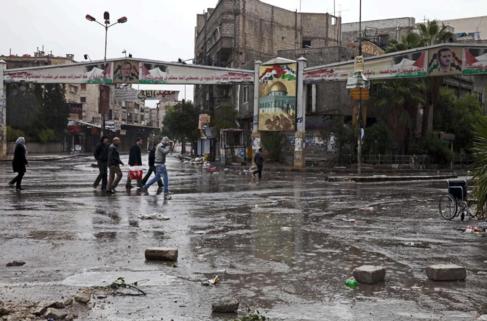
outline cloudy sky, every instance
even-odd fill
[[[38,48],[44,47],[45,51],[57,55],[74,54],[76,60],[83,60],[83,54],[87,54],[94,60],[103,58],[104,38],[103,28],[95,23],[87,21],[84,17],[88,13],[101,20],[104,11],[109,10],[113,21],[122,16],[128,16],[128,23],[114,26],[109,32],[108,43],[108,58],[121,57],[124,49],[135,57],[172,61],[179,58],[188,59],[193,57],[193,45],[196,14],[216,5],[217,0],[68,0],[0,0],[0,54],[27,54],[31,54]],[[363,0],[362,13],[362,20],[371,20],[398,17],[415,17],[417,22],[427,19],[447,19],[478,16],[487,13],[487,0],[410,0],[405,2],[394,0]],[[307,12],[333,12],[334,0],[266,0],[265,2],[292,10],[300,9]],[[335,11],[342,16],[344,22],[358,21],[359,0],[335,0]],[[188,89],[188,99],[192,91]]]

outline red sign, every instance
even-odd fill
[[[99,88],[100,95],[99,96],[99,113],[102,114],[106,115],[108,112],[110,108],[110,86],[100,85]]]

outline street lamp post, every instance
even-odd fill
[[[362,121],[361,117],[362,111],[362,100],[367,100],[369,95],[368,90],[370,86],[370,82],[364,74],[365,70],[364,60],[362,54],[362,38],[361,17],[362,1],[360,0],[359,6],[359,29],[358,42],[359,40],[358,56],[355,57],[354,72],[352,76],[348,78],[346,88],[351,90],[352,100],[358,100],[358,105],[357,126],[358,130],[357,137],[357,174],[361,176],[362,159]]]
[[[92,16],[88,14],[85,17],[88,21],[95,22],[101,26],[105,29],[105,38],[104,55],[103,74],[103,78],[102,82],[105,86],[106,76],[106,69],[107,65],[106,61],[107,51],[107,39],[108,29],[113,26],[120,23],[124,23],[128,20],[126,16],[121,17],[114,23],[110,25],[110,15],[108,11],[105,11],[103,15],[104,23],[101,23]],[[103,136],[105,131],[105,121],[106,111],[102,110],[101,116],[102,120],[101,132],[101,136]]]
[[[358,113],[358,135],[357,158],[357,171],[358,175],[361,175],[362,142],[362,122],[361,118],[362,108],[362,91],[360,90],[359,104]],[[359,3],[359,42],[358,55],[362,57],[362,31],[361,24],[362,4],[362,0],[360,0]]]

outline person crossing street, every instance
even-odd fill
[[[116,192],[115,188],[117,187],[119,183],[122,178],[122,173],[119,165],[124,165],[122,161],[120,160],[120,156],[118,151],[118,147],[120,143],[120,139],[118,137],[114,137],[113,142],[110,146],[108,150],[108,158],[109,174],[109,178],[107,190],[108,193],[114,193]]]
[[[96,179],[93,184],[93,186],[96,190],[101,180],[101,190],[106,192],[107,187],[108,157],[109,140],[107,136],[103,136],[100,141],[97,145],[94,154],[94,156],[97,162],[98,170],[99,168],[99,173]]]
[[[160,142],[157,146],[155,152],[155,163],[154,161],[156,171],[156,175],[145,184],[141,189],[141,191],[147,194],[148,188],[152,185],[162,177],[164,185],[164,199],[170,199],[169,190],[168,185],[169,187],[169,181],[166,167],[165,162],[166,164],[166,155],[170,152],[172,143],[168,137],[163,137]]]

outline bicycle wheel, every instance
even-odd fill
[[[440,199],[439,204],[439,210],[440,214],[444,219],[448,220],[452,220],[457,214],[458,207],[455,199],[452,195],[448,194],[447,195],[443,195]]]

